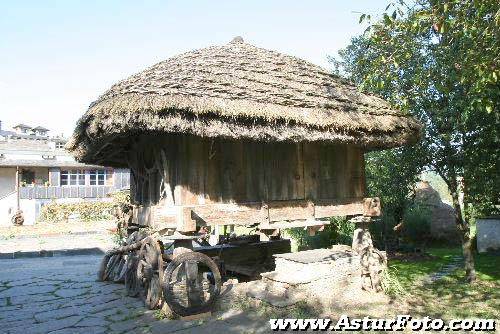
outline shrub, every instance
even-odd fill
[[[379,219],[372,221],[369,225],[369,230],[371,234],[374,245],[376,247],[379,249],[390,249],[398,246],[398,239],[394,228],[397,224],[393,214],[383,211],[383,212]]]
[[[404,213],[403,220],[403,230],[402,230],[404,239],[415,247],[425,247],[425,244],[429,241],[431,236],[430,231],[431,219],[429,210],[421,206],[416,205],[411,207]]]
[[[114,206],[114,202],[108,202],[97,201],[93,202],[60,203],[53,202],[42,207],[39,219],[40,221],[51,222],[60,222],[67,221],[71,215],[77,215],[79,220],[84,221],[92,221],[103,220],[112,218],[111,212]]]
[[[112,201],[84,201],[72,203],[56,203],[55,201],[43,206],[39,217],[39,221],[50,222],[60,222],[67,221],[70,216],[75,215],[82,221],[94,221],[112,219],[114,218],[113,212],[115,208],[120,208],[130,205],[130,193],[127,189],[122,191],[118,191],[108,194]]]
[[[330,224],[326,225],[323,231],[317,232],[315,236],[310,236],[306,230],[302,228],[295,228],[286,230],[285,234],[296,242],[299,250],[322,248],[327,248],[334,244],[342,244],[351,245],[355,227],[354,223],[349,222],[345,217],[332,217],[330,220]]]
[[[355,224],[350,221],[344,217],[332,217],[330,226],[332,227],[331,238],[332,244],[339,244],[352,245],[354,231],[355,229]]]
[[[117,191],[109,194],[108,196],[112,199],[113,203],[117,206],[126,205],[130,205],[130,191],[128,190],[120,190],[122,191]]]

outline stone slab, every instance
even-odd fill
[[[294,253],[288,253],[278,254],[272,255],[276,258],[278,258],[305,264],[323,262],[334,261],[343,258],[352,257],[353,255],[347,252],[334,250],[330,249],[316,249],[314,250],[301,251]]]

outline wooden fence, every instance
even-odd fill
[[[72,198],[100,198],[105,197],[110,192],[114,190],[114,186],[25,186],[20,188],[20,199],[49,199]]]

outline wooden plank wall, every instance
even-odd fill
[[[363,198],[365,188],[363,150],[354,146],[338,145],[329,145],[318,143],[266,143],[217,139],[206,139],[185,135],[142,137],[133,152],[140,151],[135,158],[140,169],[142,160],[150,170],[160,155],[161,148],[167,156],[169,181],[176,205],[191,205],[217,203],[299,200]],[[135,198],[139,204],[156,204],[160,198],[160,186],[163,174],[159,169],[157,173],[149,173],[147,178],[131,187],[136,193]]]

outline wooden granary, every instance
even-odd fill
[[[297,58],[256,47],[238,37],[227,44],[188,52],[161,62],[114,85],[91,105],[79,122],[68,147],[80,162],[131,168],[131,195],[134,206],[133,223],[139,226],[148,226],[167,235],[189,236],[197,234],[203,226],[230,225],[250,225],[256,227],[264,239],[287,227],[307,227],[313,231],[328,223],[331,216],[375,216],[381,214],[378,199],[365,198],[364,152],[400,146],[418,139],[421,125],[410,117],[392,109],[387,103],[378,97],[360,92],[355,86],[319,67]]]

